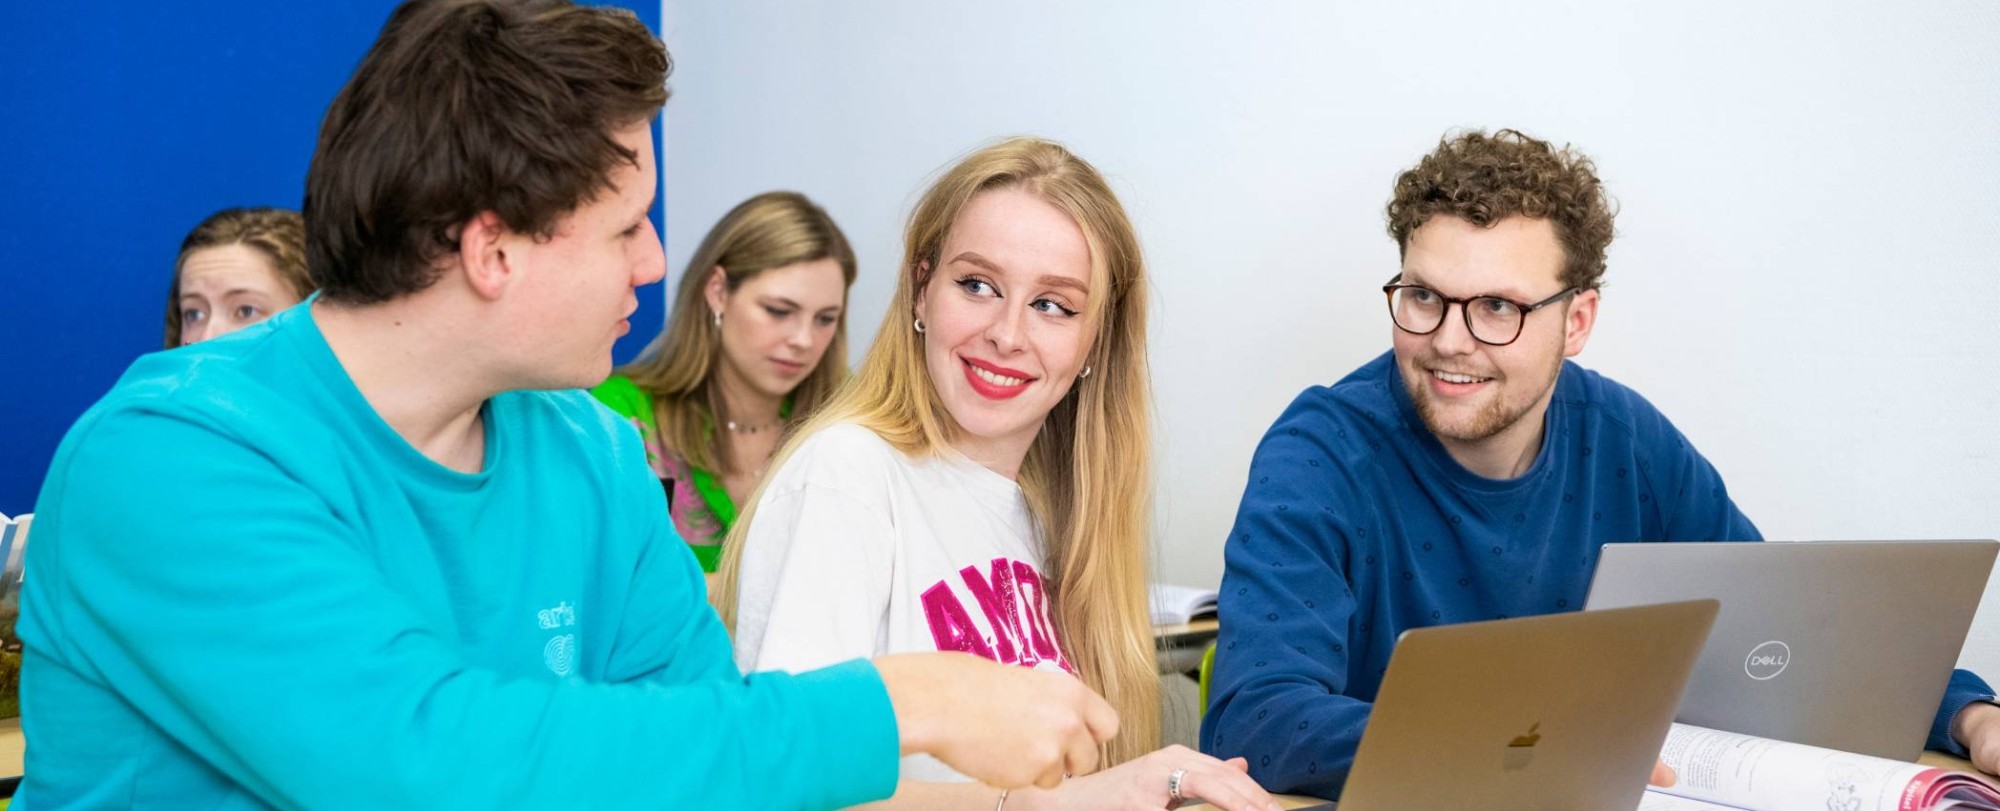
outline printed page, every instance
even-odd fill
[[[1942,795],[1926,808],[1934,808],[1940,811],[1993,811],[2000,808],[2000,785],[1961,774],[1954,774],[1950,778],[1942,779],[1925,794],[1930,795]]]
[[[1725,811],[1741,811],[1729,806],[1666,794],[1657,789],[1649,789],[1643,796],[1637,811],[1714,811],[1719,808]]]
[[[1929,769],[1923,766],[1675,723],[1662,750],[1662,759],[1678,773],[1677,786],[1653,791],[1758,811],[1898,811],[1902,794],[1915,778]]]

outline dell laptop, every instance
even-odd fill
[[[1637,543],[1604,545],[1589,594],[1588,610],[1703,598],[1718,600],[1722,608],[1676,718],[1683,723],[1905,761],[1914,760],[1921,752],[2000,547],[2000,542],[1960,541],[1697,543]]]

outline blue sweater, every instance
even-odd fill
[[[1544,443],[1529,470],[1514,480],[1483,479],[1457,464],[1416,415],[1391,354],[1383,354],[1331,387],[1316,387],[1303,392],[1274,424],[1254,455],[1244,497],[1229,539],[1219,609],[1221,628],[1200,747],[1216,757],[1246,756],[1254,777],[1269,790],[1336,797],[1345,780],[1398,634],[1413,628],[1581,609],[1600,545],[1610,541],[1762,540],[1755,526],[1733,505],[1717,472],[1661,414],[1632,390],[1566,361],[1545,417]],[[1945,733],[1951,712],[1989,690],[1972,675],[1956,673],[1930,740],[1932,747],[1963,753]]]
[[[61,443],[39,502],[20,623],[27,775],[15,809],[58,809],[833,807],[888,796],[898,773],[899,742],[889,700],[874,667],[861,660],[802,675],[740,675],[693,558],[672,531],[635,430],[581,392],[510,392],[485,403],[486,469],[467,475],[437,465],[406,443],[361,397],[302,305],[233,336],[141,358]]]

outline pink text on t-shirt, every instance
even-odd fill
[[[963,651],[1002,663],[1031,667],[1046,660],[1069,672],[1075,672],[1062,653],[1048,615],[1048,601],[1040,574],[1030,563],[1002,558],[993,559],[986,574],[973,565],[961,569],[958,575],[994,633],[989,638],[975,622],[949,578],[942,579],[922,593],[921,599],[934,642],[938,650]]]

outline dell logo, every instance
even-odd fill
[[[1747,675],[1754,680],[1763,681],[1773,679],[1782,673],[1788,665],[1791,653],[1788,645],[1781,641],[1772,640],[1761,644],[1754,648],[1746,658],[1744,667]]]

